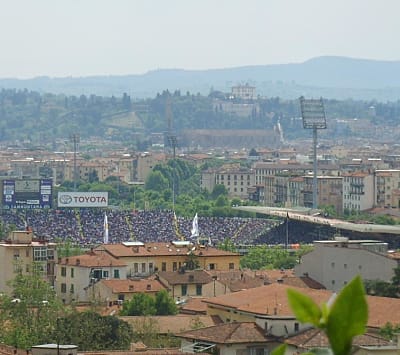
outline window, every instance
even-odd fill
[[[66,275],[66,267],[61,267],[61,276],[65,277]]]
[[[152,273],[153,271],[153,263],[149,263],[149,273]]]
[[[144,273],[146,272],[146,265],[147,264],[143,263],[141,265],[141,272]]]
[[[50,260],[54,260],[54,249],[48,249],[47,252],[47,259]]]
[[[73,277],[74,279],[74,268],[71,268],[70,274],[72,279]]]
[[[166,271],[166,262],[162,262],[161,269],[162,271]]]
[[[201,284],[197,284],[196,287],[196,294],[197,296],[201,296],[202,294],[202,286]]]
[[[215,270],[216,268],[215,264],[214,263],[210,263],[212,264],[209,264],[209,270]]]
[[[138,273],[138,263],[134,263],[134,273]]]
[[[115,269],[114,272],[114,278],[119,279],[120,277],[119,269]]]
[[[297,332],[299,331],[299,323],[295,322],[294,325],[294,331]]]
[[[103,278],[108,278],[109,276],[109,272],[107,271],[103,271]]]
[[[183,296],[187,295],[187,285],[185,284],[183,285],[181,285],[181,295]]]
[[[173,262],[173,271],[176,271],[177,269],[177,262]]]
[[[47,261],[47,247],[36,247],[33,249],[34,253],[34,261]]]
[[[102,277],[102,270],[98,269],[97,270],[93,270],[92,273],[92,277],[98,280],[100,280]]]
[[[61,293],[66,293],[66,284],[65,283],[61,283]]]
[[[74,284],[71,284],[70,287],[70,293],[74,293]]]
[[[229,269],[232,270],[234,269],[234,263],[229,263]]]

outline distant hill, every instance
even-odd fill
[[[33,90],[41,92],[64,93],[68,95],[93,94],[107,96],[120,95],[124,92],[128,93],[133,99],[140,98],[154,97],[157,93],[167,89],[171,91],[180,90],[182,94],[187,92],[207,95],[211,88],[229,93],[231,86],[241,83],[248,83],[256,87],[259,95],[271,97],[278,96],[284,98],[296,98],[302,95],[341,99],[351,98],[356,99],[375,99],[379,101],[396,100],[400,97],[400,61],[383,61],[337,57],[317,57],[302,63],[240,67],[234,68],[203,70],[161,69],[141,75],[109,76],[75,77],[58,78],[40,77],[24,80],[12,79],[0,79],[0,88],[12,88]]]

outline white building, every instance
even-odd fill
[[[400,265],[400,253],[388,253],[387,244],[379,241],[365,240],[349,240],[343,237],[338,237],[334,240],[324,241],[314,241],[314,250],[303,256],[300,263],[295,268],[295,273],[297,277],[306,274],[311,278],[325,286],[328,290],[338,291],[358,274],[365,280],[375,280],[390,281],[394,274],[393,270]]]

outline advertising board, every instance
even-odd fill
[[[91,207],[108,207],[108,192],[59,192],[57,200],[58,202],[58,207],[68,207],[72,208]]]
[[[52,179],[6,179],[2,181],[2,200],[3,208],[8,209],[43,209],[52,207],[52,188],[53,184]]]

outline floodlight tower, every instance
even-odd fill
[[[74,191],[76,191],[77,185],[78,176],[77,171],[77,147],[80,142],[80,135],[75,133],[70,135],[70,140],[72,140],[74,148],[74,164],[73,177],[74,187]]]
[[[313,195],[313,209],[317,209],[317,130],[327,128],[326,121],[324,106],[322,98],[318,99],[306,99],[302,96],[300,99],[301,111],[304,129],[313,129]]]
[[[171,104],[171,98],[169,94],[166,98],[165,110],[165,114],[167,121],[167,125],[168,129],[167,134],[167,140],[169,145],[172,149],[173,157],[173,167],[172,190],[172,200],[173,210],[175,210],[176,180],[176,173],[175,168],[176,160],[175,162],[176,156],[177,136],[173,133],[172,126],[173,118]]]

